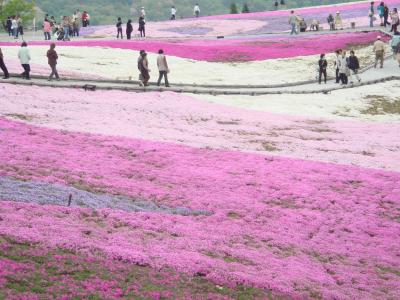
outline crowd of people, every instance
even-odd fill
[[[360,67],[360,63],[358,58],[355,54],[354,50],[350,50],[350,56],[347,56],[347,51],[340,49],[335,51],[336,57],[333,65],[335,69],[336,81],[337,84],[345,85],[354,83],[354,79],[361,83],[361,79],[358,74]],[[375,58],[374,68],[377,68],[379,63],[380,68],[383,68],[384,64],[386,49],[386,44],[382,41],[382,37],[378,36],[373,46],[373,50]],[[320,85],[323,79],[326,84],[327,82],[327,73],[328,63],[325,57],[325,54],[321,54],[318,63],[318,81]],[[396,32],[390,43],[393,53],[393,58],[396,59],[400,68],[400,33]]]
[[[383,1],[379,3],[375,11],[375,3],[373,0],[370,4],[368,15],[369,21],[369,26],[374,28],[374,23],[377,19],[376,14],[376,10],[380,19],[380,26],[385,27],[390,26],[390,32],[397,32],[397,29],[400,24],[399,18],[399,14],[397,8],[390,9]],[[292,10],[289,18],[289,22],[291,29],[291,35],[296,34],[300,32],[305,32],[309,28],[310,31],[316,30],[317,31],[321,29],[320,22],[318,19],[313,19],[309,21],[310,26],[308,26],[307,21],[299,15]],[[330,13],[327,18],[327,22],[329,25],[329,30],[343,30],[343,23],[341,14],[338,10],[335,15]]]

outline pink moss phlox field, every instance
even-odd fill
[[[398,246],[400,230],[398,219],[400,174],[375,170],[283,158],[268,157],[238,152],[197,149],[165,143],[51,130],[0,119],[0,175],[72,185],[87,190],[146,198],[173,206],[180,205],[214,211],[212,216],[183,216],[154,213],[131,213],[109,210],[72,209],[63,207],[3,202],[0,208],[0,234],[12,236],[19,239],[47,243],[51,246],[89,252],[98,249],[113,258],[158,268],[168,266],[189,274],[199,274],[217,282],[228,284],[249,284],[301,298],[317,293],[325,298],[354,299],[400,298]]]
[[[172,21],[156,22],[148,22],[146,30],[148,33],[148,37],[155,38],[197,37],[215,37],[219,35],[227,36],[249,34],[275,33],[289,31],[288,18],[290,14],[290,10],[280,10],[278,11],[267,11],[244,14],[218,15],[196,18],[189,18]],[[304,18],[309,25],[312,19],[318,19],[325,31],[330,27],[327,23],[327,18],[330,13],[335,15],[337,11],[341,12],[344,28],[350,28],[351,22],[355,22],[358,28],[369,26],[369,21],[368,14],[370,2],[366,1],[358,3],[349,3],[326,6],[312,7],[296,9],[296,14]],[[116,32],[115,26],[96,26],[82,31],[83,35],[91,37],[102,36],[115,36]],[[385,2],[391,11],[395,7],[400,8],[400,0],[389,0]],[[375,9],[379,2],[375,1]],[[379,25],[377,20],[374,25]],[[270,1],[272,7],[273,1]]]
[[[172,92],[135,94],[118,91],[105,91],[88,93],[79,89],[58,89],[38,87],[26,87],[22,90],[13,85],[2,85],[0,92],[7,97],[6,105],[0,107],[1,114],[13,119],[23,119],[31,123],[58,129],[87,132],[114,136],[117,135],[148,140],[171,142],[199,148],[226,149],[237,151],[247,151],[321,161],[400,171],[400,152],[395,150],[400,146],[400,125],[395,122],[373,122],[311,118],[307,115],[308,111],[304,109],[304,116],[292,116],[247,110],[200,101],[188,95]],[[70,97],[59,97],[66,93]]]
[[[57,42],[58,46],[97,47],[104,47],[135,50],[136,51],[143,49],[150,52],[158,53],[159,49],[163,49],[168,55],[197,60],[213,62],[256,61],[271,59],[284,58],[313,55],[332,52],[338,49],[345,49],[360,45],[369,45],[375,40],[378,34],[374,32],[366,33],[339,33],[319,35],[292,37],[286,37],[280,36],[276,37],[239,39],[211,40],[194,40],[158,41],[154,40],[136,41],[88,40],[83,41]],[[41,42],[31,42],[30,46],[39,45],[45,45],[49,43],[40,41]],[[10,43],[2,42],[0,45],[6,45],[10,46]],[[383,38],[389,40],[388,35]]]

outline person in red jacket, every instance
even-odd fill
[[[58,58],[57,52],[55,50],[56,45],[53,42],[50,46],[50,48],[47,52],[48,63],[51,68],[52,71],[50,75],[48,80],[51,81],[52,81],[54,76],[56,77],[56,80],[60,80],[56,67]]]

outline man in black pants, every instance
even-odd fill
[[[6,66],[5,65],[3,55],[1,48],[0,49],[0,67],[4,74],[3,80],[4,79],[8,79],[9,77],[9,73]]]
[[[342,51],[340,50],[336,50],[335,52],[336,56],[335,63],[336,79],[336,83],[339,83],[340,82],[339,65],[339,59]]]
[[[319,69],[319,84],[321,84],[322,78],[322,74],[324,77],[324,81],[326,85],[327,81],[327,60],[325,58],[325,54],[321,54],[320,56],[320,60],[318,61]]]

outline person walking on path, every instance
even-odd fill
[[[128,40],[132,39],[131,38],[131,35],[133,31],[133,28],[131,19],[129,19],[126,26],[126,35]]]
[[[371,29],[373,26],[374,28],[374,22],[376,18],[375,17],[374,4],[373,0],[370,4],[369,14],[368,15]]]
[[[399,19],[399,15],[397,9],[398,8],[394,8],[391,14],[390,13],[391,19],[391,24],[392,26],[390,32],[396,32],[398,27],[400,23]]]
[[[24,78],[28,80],[30,80],[30,70],[31,72],[30,65],[30,61],[31,59],[30,52],[27,46],[28,46],[26,42],[22,42],[21,46],[18,53],[18,57],[22,66],[24,70],[25,71],[21,74],[22,78]]]
[[[169,87],[168,77],[167,74],[169,73],[169,69],[168,64],[166,58],[162,49],[160,49],[158,53],[159,53],[159,55],[157,59],[157,64],[159,72],[159,77],[157,83],[158,86],[160,86],[162,78],[164,77],[165,83],[165,87]]]
[[[326,85],[327,81],[327,68],[328,64],[326,58],[325,59],[325,54],[321,54],[320,56],[320,60],[318,61],[319,71],[319,84],[321,84],[322,76],[323,75],[324,77],[324,81]]]
[[[140,32],[140,36],[143,37],[145,37],[146,36],[145,31],[145,21],[144,17],[140,16],[139,19],[139,26],[138,31]]]
[[[336,56],[334,64],[335,68],[336,83],[338,84],[340,82],[339,71],[339,67],[340,63],[339,60],[341,55],[341,51],[343,50],[338,49],[340,50],[336,50],[335,53]]]
[[[140,54],[138,61],[138,68],[140,72],[140,83],[138,83],[142,86],[148,86],[148,82],[150,78],[150,70],[148,66],[147,54],[143,49],[142,51],[141,49]]]
[[[379,60],[380,62],[380,68],[383,68],[385,51],[385,43],[381,40],[381,36],[378,36],[373,46],[373,50],[375,54],[375,61],[374,68],[376,68],[378,63]]]
[[[200,15],[200,7],[198,3],[196,3],[193,10],[194,14],[194,15],[197,19]]]
[[[358,74],[358,71],[360,67],[358,58],[355,56],[355,52],[353,50],[351,51],[350,52],[350,56],[348,59],[348,67],[350,71],[350,83],[353,84],[353,77],[355,77],[358,82],[361,82],[361,79]]]
[[[396,59],[396,50],[397,46],[400,42],[400,32],[396,31],[398,32],[395,32],[391,41],[390,40],[390,45],[392,49],[393,53],[393,58]]]
[[[377,7],[378,14],[380,19],[380,26],[384,26],[384,14],[385,6],[384,2],[381,2]]]
[[[171,10],[171,16],[170,20],[176,20],[176,15],[177,11],[174,5],[173,7],[172,5]]]
[[[292,9],[289,19],[289,23],[291,27],[291,31],[290,35],[296,34],[297,36],[298,32],[297,30],[298,18],[296,14],[295,16],[295,13]]]
[[[391,24],[388,22],[389,16],[389,9],[387,5],[384,5],[384,16],[383,14],[384,21],[383,26],[386,27],[386,26]]]
[[[43,24],[43,28],[45,39],[46,40],[51,40],[51,33],[50,35],[51,29],[51,25],[48,19],[46,17]]]
[[[57,64],[58,56],[56,51],[55,50],[56,45],[53,42],[50,46],[50,48],[47,52],[48,63],[51,68],[51,73],[49,77],[48,81],[52,81],[54,76],[58,82],[60,79],[56,68]]]
[[[338,30],[343,30],[343,24],[341,15],[339,11],[336,12],[335,21],[335,29]]]
[[[0,47],[0,67],[3,72],[4,77],[2,78],[4,79],[8,79],[9,77],[9,73],[7,68],[4,62],[4,56]]]
[[[116,25],[117,29],[117,40],[120,36],[122,40],[123,39],[122,24],[121,18],[119,17],[118,17]]]
[[[341,83],[341,85],[347,85],[348,83],[348,74],[349,72],[347,59],[346,55],[346,51],[343,50],[341,55],[340,55],[338,59],[339,65],[339,76]]]

